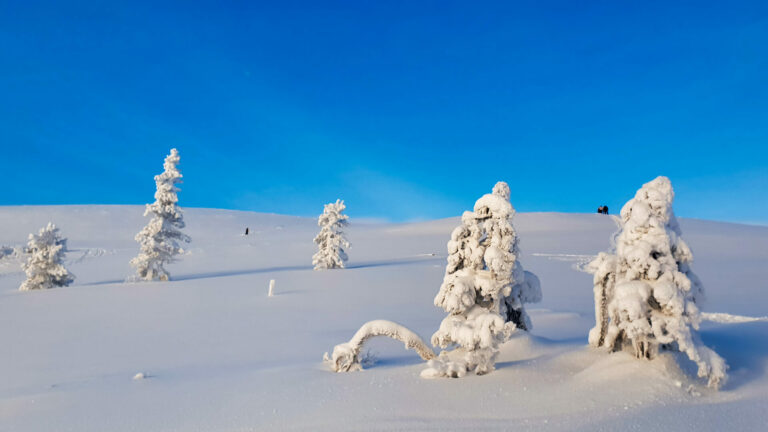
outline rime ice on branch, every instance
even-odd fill
[[[454,230],[448,243],[448,262],[443,283],[434,301],[436,306],[443,308],[449,314],[442,322],[439,329],[432,337],[432,344],[444,348],[455,345],[456,349],[451,352],[442,351],[440,357],[429,362],[429,368],[422,372],[422,376],[428,378],[444,376],[457,377],[465,375],[467,371],[483,374],[493,371],[499,345],[507,340],[515,329],[530,330],[531,323],[523,304],[542,300],[539,279],[531,273],[524,271],[518,260],[518,239],[511,221],[515,213],[510,201],[510,189],[506,183],[500,182],[495,185],[492,194],[486,194],[477,201],[472,212],[465,212],[462,217],[462,224]]]
[[[362,370],[360,354],[363,346],[368,339],[378,336],[386,336],[404,343],[406,349],[414,349],[424,361],[432,359],[436,356],[431,348],[427,346],[417,334],[399,324],[385,320],[374,320],[366,323],[357,331],[350,341],[335,346],[330,358],[326,352],[324,359],[337,372],[344,372]]]
[[[632,350],[638,358],[654,358],[660,348],[670,348],[684,353],[698,365],[698,376],[707,378],[709,387],[719,388],[725,380],[727,366],[722,358],[703,344],[697,332],[701,319],[699,306],[703,300],[703,290],[699,280],[690,268],[693,257],[690,249],[681,237],[681,232],[672,208],[674,193],[669,179],[661,176],[644,185],[621,210],[622,229],[617,238],[615,254],[601,253],[587,266],[594,277],[596,325],[589,333],[589,343],[594,347],[604,347],[613,352],[624,348]]]
[[[344,268],[346,262],[348,258],[345,249],[351,246],[344,236],[343,229],[348,223],[348,216],[341,213],[347,208],[342,200],[338,200],[334,203],[329,203],[324,206],[324,212],[319,217],[318,224],[321,228],[320,232],[314,239],[314,243],[318,245],[318,252],[313,255],[313,263],[315,270],[339,268]]]
[[[30,234],[26,252],[30,255],[22,267],[27,277],[18,290],[25,291],[39,289],[47,289],[55,287],[67,286],[74,280],[74,276],[64,267],[63,262],[67,249],[66,245],[67,239],[60,236],[59,229],[49,222],[47,226],[41,229],[37,235]]]
[[[178,152],[174,147],[164,161],[164,172],[154,177],[156,184],[155,202],[146,206],[144,216],[153,216],[148,224],[136,235],[135,239],[140,245],[139,255],[131,261],[131,265],[136,268],[137,272],[136,278],[140,280],[156,280],[165,281],[169,280],[169,274],[163,265],[173,262],[175,256],[183,252],[179,242],[189,242],[190,238],[180,231],[185,225],[182,212],[177,204],[178,200],[176,184],[181,183],[182,176],[177,167],[180,159]]]

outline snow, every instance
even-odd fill
[[[19,431],[67,430],[87,431],[432,430],[724,430],[765,430],[768,425],[768,321],[714,323],[704,313],[700,333],[705,344],[719,353],[730,365],[728,382],[718,391],[708,389],[684,354],[663,351],[654,361],[639,360],[629,353],[607,354],[587,346],[587,334],[594,323],[593,276],[573,269],[574,261],[551,258],[595,256],[611,247],[609,239],[616,229],[612,218],[593,214],[518,213],[514,220],[524,267],[538,276],[545,295],[536,308],[525,308],[535,326],[530,332],[517,331],[501,346],[494,373],[455,380],[424,380],[419,377],[426,364],[416,353],[387,338],[372,338],[365,345],[379,360],[359,373],[335,374],[321,361],[321,354],[355,333],[360,324],[379,316],[402,324],[424,336],[436,331],[445,313],[431,302],[443,278],[446,261],[445,245],[459,218],[408,224],[350,224],[345,230],[356,251],[343,271],[315,272],[309,261],[317,228],[315,219],[208,209],[185,209],[186,232],[193,239],[180,261],[169,265],[172,281],[124,284],[137,248],[132,236],[146,223],[141,206],[0,207],[0,245],[22,248],[28,234],[53,221],[68,237],[68,267],[78,278],[67,288],[21,292],[16,290],[24,278],[19,257],[5,256],[0,262],[0,430]],[[762,318],[768,310],[768,228],[679,218],[686,242],[695,253],[694,269],[707,291],[706,312]],[[275,297],[267,297],[263,291],[271,279],[281,280]],[[151,372],[151,379],[131,380],[138,371]],[[253,235],[241,236],[248,225]]]

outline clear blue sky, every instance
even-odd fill
[[[179,148],[185,182],[180,197],[182,206],[229,208],[303,215],[319,214],[324,202],[345,198],[351,216],[409,220],[458,215],[501,179],[511,183],[513,205],[520,211],[592,212],[603,202],[615,213],[641,184],[661,174],[671,177],[677,194],[676,212],[681,216],[768,224],[768,5],[767,1],[519,2],[320,1],[290,2],[0,1],[0,167],[3,177],[0,205],[100,203],[137,204],[153,201],[154,180],[170,147]]]

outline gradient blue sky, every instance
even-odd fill
[[[180,197],[183,206],[228,208],[305,215],[317,215],[325,202],[345,198],[350,216],[410,220],[458,215],[501,179],[511,183],[513,203],[519,211],[593,212],[603,202],[615,213],[641,184],[661,174],[671,177],[677,194],[676,211],[680,216],[768,224],[768,1],[523,2],[377,1],[182,2],[0,1],[0,167],[3,177],[0,205],[97,203],[138,204],[153,201],[153,175],[162,171],[162,160],[172,146],[179,148],[185,182]]]

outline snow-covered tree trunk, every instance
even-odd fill
[[[622,228],[616,240],[616,251],[612,254],[601,253],[588,267],[594,278],[596,325],[589,334],[590,345],[604,347],[612,351],[628,348],[639,358],[653,359],[661,347],[668,347],[684,353],[699,366],[699,377],[707,377],[709,386],[717,388],[725,381],[727,365],[716,353],[703,345],[697,332],[701,320],[699,306],[703,299],[703,290],[699,280],[689,267],[694,258],[689,248],[681,237],[681,232],[672,208],[674,194],[669,178],[659,177],[643,186],[621,210]]]
[[[417,334],[401,325],[388,320],[374,320],[366,323],[357,331],[350,341],[335,346],[330,358],[326,352],[324,358],[336,372],[348,372],[362,369],[360,354],[364,344],[368,339],[378,336],[385,336],[403,342],[406,349],[414,349],[424,361],[432,359],[436,356],[431,348],[427,346]]]
[[[607,309],[609,299],[613,297],[613,291],[615,283],[615,278],[616,256],[614,255],[601,252],[593,261],[588,264],[587,270],[594,275],[593,281],[594,285],[595,316],[596,324],[589,334],[589,344],[596,347],[603,345],[608,329],[609,322]]]
[[[67,286],[74,280],[74,276],[65,267],[63,263],[66,251],[66,238],[62,238],[57,227],[49,222],[46,227],[42,228],[37,235],[30,234],[26,252],[30,255],[22,267],[28,277],[21,285],[19,289],[25,291],[39,289],[47,289],[55,287]]]
[[[155,177],[156,187],[155,202],[146,206],[144,216],[153,216],[147,225],[137,234],[135,239],[140,245],[139,255],[131,261],[131,265],[136,268],[137,272],[136,278],[140,280],[156,280],[165,281],[169,280],[169,274],[164,266],[174,261],[176,256],[184,252],[180,242],[189,242],[190,238],[181,232],[185,225],[182,212],[178,205],[178,190],[177,184],[181,183],[182,176],[177,167],[180,159],[178,152],[174,147],[165,159],[163,173]]]
[[[318,247],[318,252],[313,255],[313,264],[315,270],[340,268],[344,268],[348,258],[345,249],[349,248],[351,244],[346,240],[343,229],[348,223],[348,216],[341,213],[347,208],[342,200],[338,200],[334,203],[329,203],[324,206],[324,212],[318,217],[318,224],[321,228],[320,233],[314,238],[314,242]]]
[[[493,371],[499,345],[508,339],[516,328],[527,330],[531,328],[531,322],[524,308],[524,303],[541,301],[540,281],[534,274],[524,271],[518,260],[518,239],[512,224],[514,210],[510,202],[510,189],[506,183],[500,182],[495,185],[492,194],[486,194],[477,201],[472,212],[465,212],[462,217],[462,224],[453,231],[447,247],[449,253],[445,276],[435,300],[435,305],[444,309],[449,314],[432,337],[432,344],[444,348],[456,345],[456,349],[451,353],[443,352],[440,357],[430,362],[430,367],[421,374],[425,377],[462,376],[469,370],[481,375]]]

